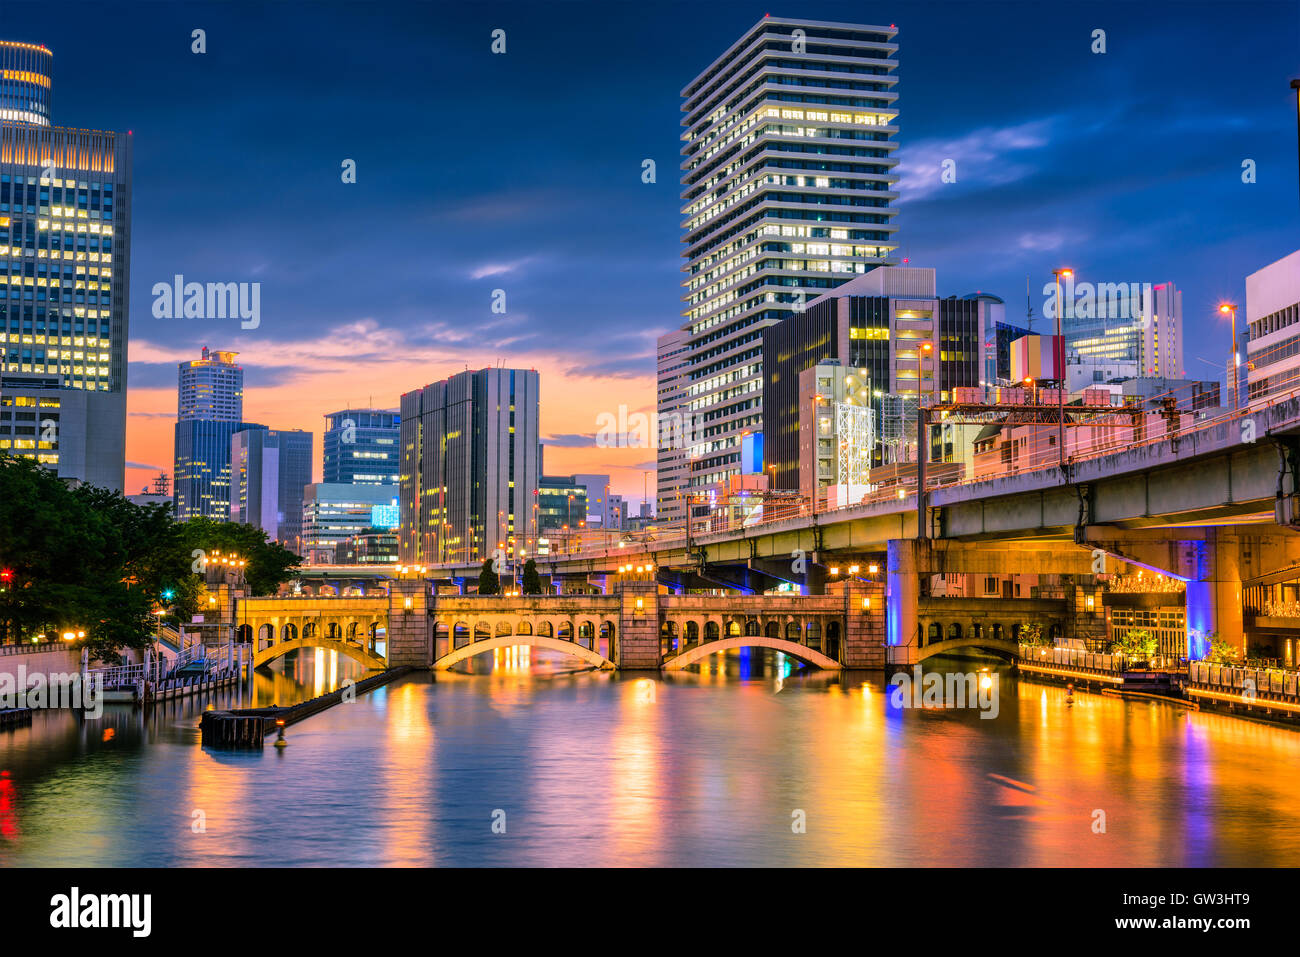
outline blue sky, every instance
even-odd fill
[[[77,4],[8,2],[0,36],[47,44],[55,53],[54,118],[57,124],[133,131],[135,160],[129,457],[141,465],[169,465],[176,362],[205,344],[238,349],[246,369],[247,417],[275,427],[321,429],[321,415],[349,401],[393,405],[400,393],[466,367],[514,363],[543,370],[543,431],[556,437],[594,434],[596,413],[653,406],[654,337],[677,324],[680,310],[679,97],[682,86],[764,14],[898,24],[902,251],[912,264],[936,267],[941,295],[983,290],[1006,298],[1012,318],[1023,315],[1026,275],[1037,293],[1057,265],[1072,265],[1084,281],[1174,281],[1183,291],[1187,374],[1216,379],[1228,354],[1228,333],[1212,311],[1222,297],[1244,303],[1244,276],[1300,247],[1295,111],[1289,79],[1300,74],[1300,3],[1269,3],[688,3]],[[180,272],[189,280],[262,282],[262,324],[254,331],[216,320],[160,320],[151,315],[151,286]],[[547,455],[547,471],[612,471],[618,489],[639,500],[647,451],[597,449],[570,438]],[[938,183],[938,166],[956,159],[957,183]],[[507,290],[506,316],[489,311],[494,288]],[[207,30],[207,54],[190,52],[194,28]],[[495,28],[506,30],[506,55],[489,52]],[[357,183],[341,183],[342,160],[357,161]],[[658,163],[658,183],[640,182],[646,157]],[[1106,30],[1106,54],[1090,52],[1092,30]],[[1241,182],[1244,159],[1256,161],[1258,182]],[[142,485],[147,472],[134,470],[127,488]]]

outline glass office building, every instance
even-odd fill
[[[693,491],[715,488],[741,473],[741,436],[763,430],[762,329],[801,311],[813,298],[856,276],[897,261],[894,216],[897,50],[895,27],[837,23],[766,16],[752,27],[682,90],[684,293],[683,331],[687,334],[684,409],[692,414],[696,425],[684,481]],[[659,501],[674,498],[678,489],[660,487]]]
[[[323,478],[326,483],[397,485],[399,470],[400,414],[395,410],[363,409],[342,409],[326,416],[327,427],[323,437]]]
[[[178,419],[175,428],[173,494],[175,516],[181,522],[198,516],[227,521],[230,517],[231,495],[230,469],[232,437],[245,429],[265,429],[265,426],[242,422],[243,408],[243,369],[235,361],[237,353],[203,348],[200,358],[180,363],[178,370]]]
[[[0,451],[31,457],[64,476],[120,491],[124,481],[130,227],[131,147],[130,134],[52,126],[51,109],[53,53],[42,45],[0,40],[0,407],[11,411],[9,419],[0,415]],[[13,417],[20,397],[47,411],[35,423]]]

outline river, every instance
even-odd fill
[[[290,727],[287,748],[254,753],[211,753],[198,746],[197,715],[203,708],[230,704],[231,694],[163,705],[150,712],[109,705],[99,720],[62,712],[38,713],[31,728],[0,731],[0,866],[503,865],[993,865],[1144,866],[1293,865],[1300,857],[1299,732],[1248,720],[1084,693],[999,675],[999,713],[894,707],[880,676],[807,673],[770,650],[713,657],[701,672],[650,678],[571,670],[571,660],[512,648],[477,660],[467,672],[410,676]],[[302,700],[356,674],[353,664],[310,649],[282,660],[277,672],[257,675],[256,704]]]

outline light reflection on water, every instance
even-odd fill
[[[473,658],[461,672],[411,676],[289,728],[289,748],[253,754],[204,752],[198,745],[197,713],[239,697],[167,703],[150,714],[111,706],[97,722],[59,713],[38,714],[32,728],[0,733],[0,864],[11,865],[863,865],[1290,865],[1300,858],[1300,825],[1293,823],[1300,784],[1290,772],[1300,754],[1300,732],[1243,720],[1082,693],[1002,677],[999,715],[892,707],[880,675],[807,673],[770,650],[712,657],[697,673],[618,675],[577,669],[573,659],[520,647]],[[254,704],[291,704],[360,674],[355,663],[305,651],[273,675],[258,674]],[[494,813],[504,811],[506,834],[492,833]],[[796,811],[807,817],[806,834],[791,830]],[[1105,813],[1106,833],[1093,833],[1097,810]]]

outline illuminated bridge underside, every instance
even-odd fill
[[[316,648],[335,651],[356,661],[371,670],[385,670],[388,664],[384,658],[370,652],[358,644],[333,639],[309,637],[277,642],[269,647],[256,652],[254,656],[254,667],[261,667],[292,651],[310,648]]]
[[[1017,657],[1018,646],[1015,641],[1003,639],[983,638],[956,638],[923,645],[919,650],[918,660],[923,660],[942,655],[957,655],[979,653],[1013,660]]]
[[[734,636],[718,640],[706,641],[664,661],[663,670],[668,671],[682,670],[712,655],[742,648],[766,648],[781,652],[806,664],[825,670],[841,670],[842,664],[815,650],[790,640],[760,636]]]
[[[574,641],[546,636],[530,635],[500,635],[471,642],[440,657],[433,664],[434,670],[446,670],[474,656],[504,648],[525,646],[560,652],[579,658],[593,667],[604,669],[614,669],[614,663],[600,654]]]

